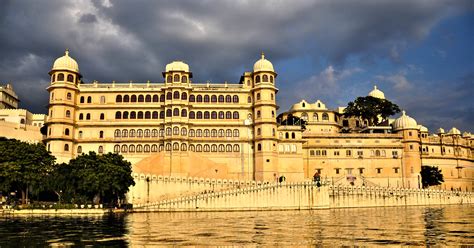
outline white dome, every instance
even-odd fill
[[[396,131],[406,129],[418,129],[418,126],[416,120],[406,115],[405,111],[402,111],[402,115],[393,122],[393,129]]]
[[[65,55],[55,60],[54,64],[53,65],[52,70],[67,70],[79,73],[79,69],[78,64],[73,58],[69,57],[69,52],[67,49],[65,52]]]
[[[255,63],[253,67],[253,72],[268,71],[274,72],[274,69],[272,63],[266,59],[265,58],[263,52],[261,55],[261,59],[256,62]]]
[[[421,133],[422,132],[428,132],[428,128],[422,125],[418,125],[418,127]]]
[[[445,132],[446,131],[442,128],[439,128],[437,131],[438,134],[444,134]]]
[[[461,135],[460,129],[459,131],[458,129],[454,127],[452,128],[448,131],[448,134]]]
[[[368,96],[372,96],[372,97],[381,99],[385,99],[384,93],[378,89],[377,90],[377,86],[374,86],[374,89],[370,92],[369,92]]]
[[[165,71],[167,72],[172,71],[180,71],[189,72],[189,65],[185,63],[182,61],[174,61],[166,65]]]

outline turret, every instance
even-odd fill
[[[78,92],[78,85],[82,77],[79,72],[79,68],[77,62],[69,56],[69,51],[65,50],[65,55],[55,60],[52,68],[49,74],[51,77],[51,84],[47,89],[50,94],[49,108],[48,113],[47,124],[48,128],[46,138],[47,149],[57,156],[57,162],[67,162],[77,154],[74,151],[74,121],[76,100],[76,96]]]
[[[278,158],[276,128],[277,130],[276,115],[277,106],[276,103],[276,94],[278,90],[275,86],[275,79],[277,75],[274,70],[271,62],[265,59],[263,52],[261,58],[254,64],[252,76],[254,84],[253,91],[254,122],[255,152],[255,180],[273,181],[278,173]]]

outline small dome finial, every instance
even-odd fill
[[[262,50],[261,55],[261,59],[264,59],[264,52]]]
[[[377,88],[376,84],[375,86],[374,84],[374,90],[378,89]]]
[[[69,50],[67,47],[65,51],[65,56],[69,56]]]
[[[404,110],[402,110],[402,115],[405,116],[406,115],[406,111]]]

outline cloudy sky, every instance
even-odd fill
[[[3,0],[0,9],[0,83],[11,82],[22,101],[21,106],[37,113],[46,113],[48,73],[55,59],[63,55],[66,47],[78,62],[85,81],[163,81],[161,73],[168,62],[179,59],[188,63],[194,75],[194,82],[237,82],[244,71],[250,71],[263,50],[278,72],[277,85],[280,90],[277,99],[281,111],[287,110],[290,105],[303,99],[313,102],[320,98],[330,108],[342,107],[358,96],[364,96],[376,85],[383,91],[388,99],[397,104],[420,123],[433,130],[440,127],[448,129],[455,125],[463,131],[474,132],[474,2],[470,0],[418,0],[298,1],[239,1],[209,0],[197,1],[91,0],[51,1]]]

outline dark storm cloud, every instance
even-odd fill
[[[241,73],[252,68],[253,63],[263,50],[274,64],[307,55],[314,60],[324,59],[331,64],[343,66],[348,57],[356,55],[369,62],[376,58],[388,58],[399,62],[406,43],[422,40],[436,23],[443,18],[473,8],[469,1],[336,1],[148,1],[102,0],[58,1],[4,1],[0,10],[0,82],[12,81],[16,90],[24,101],[26,107],[36,112],[44,112],[48,97],[45,89],[48,79],[47,73],[55,58],[62,55],[65,48],[69,48],[73,57],[77,60],[86,81],[129,81],[161,81],[161,72],[169,61],[179,59],[189,63],[197,81],[237,81]],[[289,85],[278,85],[282,91],[290,89]],[[280,99],[285,102],[294,101],[298,99]]]

